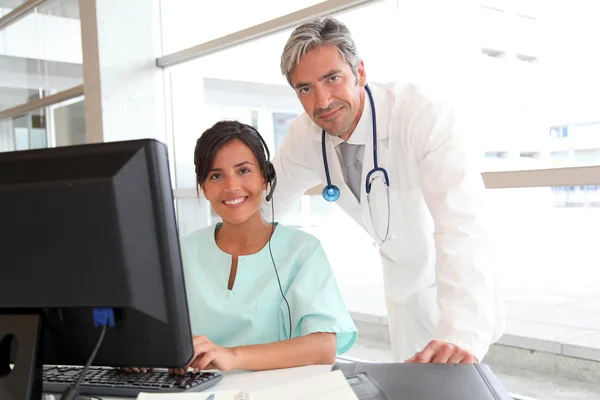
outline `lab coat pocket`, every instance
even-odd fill
[[[264,344],[279,341],[280,336],[281,318],[281,312],[280,310],[281,300],[272,300],[258,300],[255,311],[253,329],[249,344]]]
[[[423,258],[429,251],[433,249],[433,221],[431,215],[423,197],[420,186],[409,190],[402,190],[390,189],[390,233],[394,235],[394,239],[389,242],[384,251],[395,260],[402,260],[406,262],[416,260],[423,260]]]
[[[390,240],[380,247],[386,283],[386,293],[400,302],[433,282],[435,256],[433,240],[433,224],[432,219],[422,195],[420,186],[409,190],[390,189]]]

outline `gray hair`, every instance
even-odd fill
[[[340,52],[345,61],[349,64],[356,78],[357,72],[361,60],[358,54],[355,42],[351,36],[350,30],[342,22],[330,17],[325,18],[318,18],[312,21],[302,24],[293,31],[285,46],[282,54],[280,63],[281,71],[291,86],[292,84],[290,75],[292,70],[304,55],[311,50],[317,47],[328,45],[336,47]]]

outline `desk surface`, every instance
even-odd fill
[[[304,379],[330,371],[333,367],[330,365],[318,365],[316,366],[309,366],[277,370],[252,372],[246,371],[235,371],[223,373],[224,378],[214,386],[207,390],[209,393],[211,390],[218,391],[226,391],[230,390],[241,391],[254,391],[267,388],[273,386],[274,382],[278,384],[284,384],[295,381]],[[133,398],[113,397],[102,396],[102,400],[130,400]],[[47,400],[59,400],[61,396],[47,396]],[[86,396],[82,399],[88,399]]]
[[[488,367],[484,365],[463,364],[459,365],[441,364],[339,363],[335,367],[342,370],[346,376],[365,371],[392,399],[431,400],[441,399],[448,400],[513,400]],[[237,371],[224,373],[224,378],[217,384],[206,391],[215,390],[254,391],[273,386],[274,382],[279,385],[304,379],[330,371],[332,366],[307,366],[296,368],[259,372]],[[102,397],[103,400],[131,400],[131,398]]]

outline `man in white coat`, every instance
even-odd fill
[[[391,343],[395,362],[473,363],[482,359],[490,346],[502,334],[503,318],[499,312],[495,279],[488,240],[482,222],[484,187],[476,162],[479,155],[469,152],[464,133],[448,106],[430,99],[413,85],[392,84],[381,87],[367,84],[366,71],[347,26],[332,18],[320,18],[300,26],[291,34],[281,57],[281,69],[306,111],[294,121],[273,161],[278,177],[277,189],[272,199],[276,214],[281,215],[307,190],[320,183],[324,185],[323,198],[334,201],[367,231],[380,246]]]

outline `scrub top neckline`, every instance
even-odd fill
[[[279,230],[278,227],[278,222],[275,222],[271,225],[274,225],[274,229],[272,235],[270,239],[258,252],[254,253],[237,256],[239,261],[240,261],[248,257],[254,256],[268,250],[269,245],[269,241],[273,239]],[[218,222],[215,226],[212,237],[212,243],[217,251],[226,256],[232,258],[232,255],[224,251],[220,248],[216,242],[216,236],[217,230],[223,226],[222,222]]]

